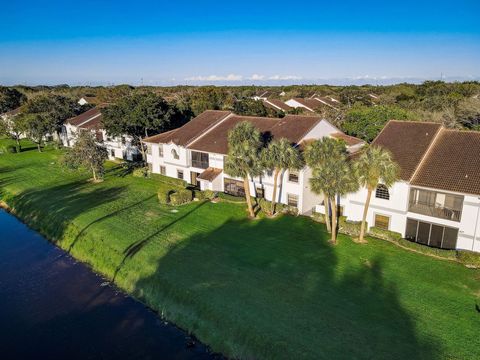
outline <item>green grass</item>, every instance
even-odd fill
[[[111,164],[105,181],[96,185],[86,181],[89,175],[62,169],[58,164],[60,151],[50,149],[41,154],[33,150],[0,156],[0,196],[29,224],[109,278],[114,278],[117,284],[180,326],[191,331],[216,351],[242,358],[297,359],[480,359],[480,314],[475,309],[475,303],[480,301],[480,271],[410,252],[380,240],[370,239],[368,245],[357,245],[345,236],[339,236],[339,246],[331,247],[323,226],[306,218],[285,216],[274,219],[246,220],[244,204],[197,202],[178,207],[178,212],[158,204],[156,193],[159,188],[167,189],[173,187],[156,179],[133,178]]]

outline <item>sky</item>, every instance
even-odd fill
[[[167,85],[188,84],[241,85],[246,84],[273,85],[327,83],[334,84],[385,84],[405,81],[420,82],[427,79],[461,80],[480,79],[480,0],[434,1],[409,0],[395,1],[344,0],[340,1],[212,1],[84,0],[80,2],[51,0],[25,0],[2,2],[0,26],[0,84],[7,85],[19,84],[34,85],[40,84],[103,85],[128,83],[134,85]]]

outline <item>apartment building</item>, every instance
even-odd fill
[[[446,129],[437,123],[390,121],[372,143],[389,150],[401,169],[400,180],[388,189],[381,183],[373,194],[367,217],[368,225],[400,233],[406,239],[428,246],[447,249],[461,249],[480,252],[480,132],[452,130]],[[363,211],[367,195],[366,189],[362,189],[357,192],[348,195],[340,201],[342,213],[350,220],[358,221],[362,219]],[[323,212],[322,208],[318,206],[318,211]]]
[[[130,136],[126,135],[115,137],[108,135],[102,124],[102,117],[101,106],[90,109],[75,117],[69,119],[65,121],[60,138],[64,146],[69,147],[74,145],[79,131],[91,131],[95,136],[98,142],[105,146],[110,160],[119,159],[130,160],[128,161],[139,160],[141,157],[141,153],[137,146],[132,144],[132,139]]]
[[[147,161],[150,171],[172,177],[182,179],[198,187],[203,190],[207,189],[239,196],[244,196],[243,179],[231,177],[224,172],[224,164],[228,151],[228,133],[234,126],[243,121],[249,121],[261,131],[264,136],[273,139],[287,138],[296,147],[306,141],[326,137],[338,138],[346,141],[350,151],[356,151],[363,145],[362,141],[348,136],[324,119],[314,116],[308,116],[288,115],[281,119],[277,118],[240,116],[228,111],[214,111],[210,110],[204,112],[180,128],[147,138],[143,141],[147,146]],[[309,179],[312,171],[306,167],[299,171],[286,171],[279,180],[277,192],[278,202],[297,207],[300,214],[309,214],[321,198],[310,190]],[[261,176],[250,179],[250,192],[258,197],[263,197],[271,201],[273,194],[273,174],[265,173]]]

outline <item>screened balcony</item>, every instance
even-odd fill
[[[463,200],[463,196],[449,194],[433,191],[412,188],[410,191],[409,210],[411,212],[438,218],[459,222],[462,214]]]
[[[209,166],[209,154],[200,152],[193,151],[192,150],[191,155],[192,166],[198,168],[203,169],[207,169]]]

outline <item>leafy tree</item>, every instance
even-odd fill
[[[228,143],[229,147],[225,165],[225,172],[231,176],[243,178],[245,194],[250,217],[255,218],[250,193],[249,178],[261,175],[263,172],[260,159],[262,144],[263,146],[260,131],[249,122],[245,121],[236,125],[228,134]]]
[[[75,100],[61,95],[40,95],[29,100],[26,105],[24,111],[27,114],[33,115],[30,117],[38,119],[30,124],[37,127],[41,122],[43,127],[48,127],[49,132],[59,134],[65,120],[82,112],[89,108],[80,106]]]
[[[307,145],[304,154],[305,161],[310,168],[315,169],[321,166],[324,167],[328,164],[332,156],[336,158],[342,158],[346,150],[344,142],[329,138],[322,138],[322,139],[313,141]],[[325,221],[328,232],[331,232],[330,209],[328,196],[324,192],[324,201]],[[321,191],[317,193],[321,194]]]
[[[282,139],[272,141],[262,152],[262,160],[266,169],[273,171],[274,185],[273,184],[272,206],[271,211],[273,216],[275,213],[275,208],[277,197],[277,186],[279,174],[283,171],[288,170],[300,170],[303,166],[303,161],[298,148],[293,147],[291,143],[286,138],[280,138]]]
[[[17,152],[20,152],[21,150],[20,136],[24,130],[23,125],[20,119],[17,114],[17,116],[10,116],[6,118],[2,121],[0,121],[0,135],[4,135],[9,137],[16,141],[17,147]]]
[[[52,119],[41,114],[22,113],[22,114],[17,115],[16,119],[20,133],[26,133],[27,135],[37,146],[38,151],[41,152],[42,148],[43,142],[47,135],[55,131],[55,124]]]
[[[386,150],[380,147],[374,146],[368,146],[362,153],[355,163],[355,167],[358,177],[359,185],[367,188],[367,197],[364,208],[359,238],[359,242],[365,242],[364,238],[366,218],[371,199],[372,193],[377,187],[380,182],[388,188],[392,186],[398,179],[399,171],[399,167],[393,160],[390,153]]]
[[[337,244],[337,217],[338,212],[337,207],[337,198],[358,189],[358,183],[355,174],[355,172],[348,159],[345,146],[343,145],[344,149],[340,152],[338,147],[334,147],[335,152],[331,153],[327,160],[312,169],[312,177],[309,182],[313,191],[318,194],[323,193],[331,203],[332,220],[331,229],[331,243]]]
[[[263,105],[262,101],[258,101],[250,98],[246,98],[239,101],[235,102],[234,107],[234,112],[239,115],[252,116],[259,116],[264,117],[268,115],[267,108]]]
[[[13,110],[21,106],[26,100],[26,96],[18,90],[12,88],[4,87],[0,87],[0,114]]]
[[[106,148],[98,144],[93,134],[89,131],[80,131],[73,147],[69,149],[64,158],[65,165],[74,168],[85,168],[92,172],[93,180],[96,181],[103,178],[104,172],[104,163],[108,156]]]
[[[143,157],[145,160],[145,149],[141,142],[144,137],[160,133],[182,124],[183,118],[181,112],[174,106],[169,105],[163,98],[153,93],[149,92],[147,93],[137,93],[121,98],[117,103],[102,110],[103,120],[103,124],[108,134],[112,136],[120,136],[126,134],[132,136],[135,143],[141,146]]]
[[[393,119],[398,120],[405,120],[414,119],[414,114],[396,106],[390,106],[383,105],[372,107],[360,106],[355,106],[346,113],[344,121],[342,125],[343,129],[350,135],[361,138],[368,142],[372,141],[388,121]]]

